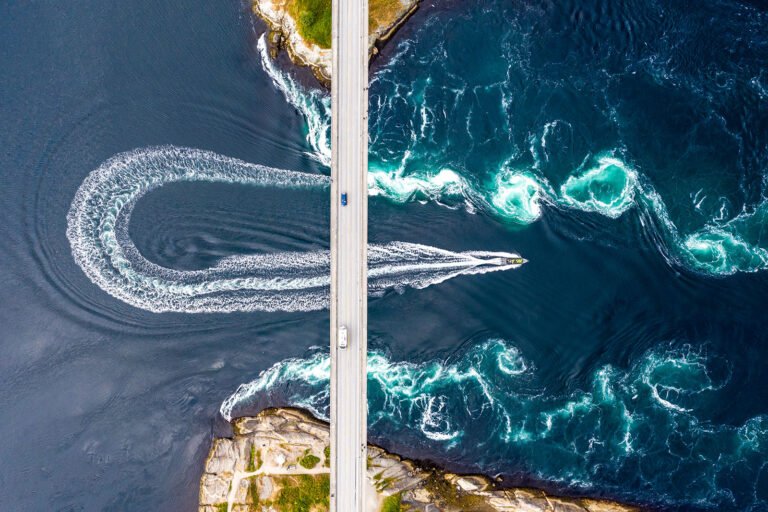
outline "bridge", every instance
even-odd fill
[[[331,298],[330,303],[331,351],[331,511],[340,512],[364,511],[366,507],[367,417],[366,379],[367,355],[367,195],[368,131],[367,121],[368,79],[368,0],[332,0],[332,126],[331,245]]]

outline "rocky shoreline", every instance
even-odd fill
[[[297,65],[308,67],[323,86],[330,87],[332,72],[331,68],[332,50],[307,41],[299,33],[296,21],[289,13],[288,7],[291,0],[253,0],[252,11],[266,22],[269,28],[267,37],[269,42],[270,52],[274,58],[283,49],[287,52],[292,62]],[[372,18],[369,28],[369,55],[372,59],[378,52],[378,48],[389,40],[418,8],[420,0],[388,0],[386,5],[390,8],[385,15],[377,19]]]
[[[330,440],[328,424],[301,410],[286,408],[270,408],[256,415],[232,420],[234,438],[214,438],[200,483],[199,512],[280,512],[305,509],[320,512],[328,509]],[[389,453],[381,448],[369,444],[368,453],[368,510],[387,512],[407,511],[442,512],[466,511],[587,512],[635,512],[641,509],[607,500],[553,496],[540,490],[524,488],[501,488],[491,479],[482,475],[458,475]]]

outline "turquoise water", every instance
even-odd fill
[[[78,190],[67,217],[67,234],[75,261],[92,282],[114,297],[139,308],[154,312],[214,313],[265,311],[310,311],[327,309],[330,283],[330,254],[328,250],[306,252],[296,251],[226,257],[210,268],[182,271],[158,265],[143,256],[131,239],[130,228],[131,215],[139,199],[157,189],[180,183],[195,183],[241,185],[269,190],[328,191],[329,179],[323,175],[297,172],[251,164],[205,151],[171,146],[145,148],[116,155],[91,173]],[[521,264],[510,261],[520,257],[514,253],[478,251],[455,252],[413,243],[390,242],[368,245],[368,289],[372,295],[382,295],[389,289],[424,288],[458,276],[518,269]]]
[[[768,455],[768,415],[759,415],[737,425],[719,425],[700,420],[699,415],[732,378],[728,362],[709,355],[706,347],[662,345],[645,352],[627,369],[607,364],[598,367],[589,375],[584,389],[560,394],[548,391],[535,365],[510,341],[493,339],[474,343],[445,360],[397,361],[381,352],[369,353],[368,382],[370,428],[375,431],[398,432],[398,444],[417,444],[425,438],[442,460],[470,460],[491,473],[507,473],[510,467],[550,483],[560,482],[572,490],[594,491],[596,481],[600,491],[623,495],[630,486],[644,492],[678,498],[671,501],[704,505],[713,502],[741,502],[740,492],[764,500],[765,480],[760,470]],[[253,399],[287,401],[327,419],[330,363],[327,353],[317,352],[307,358],[283,360],[262,373],[259,378],[241,387],[223,404],[221,414],[230,419],[234,408]]]
[[[765,354],[766,340],[762,324],[768,244],[763,234],[767,220],[768,112],[765,69],[768,44],[763,28],[768,14],[760,7],[728,1],[690,6],[666,2],[459,3],[426,5],[373,65],[371,73],[369,187],[373,208],[383,203],[415,217],[403,227],[422,236],[430,227],[417,225],[422,214],[437,224],[435,239],[461,241],[492,237],[513,246],[531,260],[518,285],[486,283],[485,294],[468,294],[477,306],[458,302],[433,313],[431,297],[417,302],[416,313],[402,330],[391,327],[394,313],[371,312],[374,334],[369,362],[370,435],[404,451],[465,469],[504,475],[509,482],[538,485],[569,493],[603,494],[669,509],[766,510],[768,437],[764,382],[744,360],[748,353]],[[306,357],[280,361],[240,388],[221,407],[225,418],[275,402],[303,406],[327,418],[329,360],[323,351],[311,350]],[[329,100],[323,91],[293,81],[289,72],[271,62],[260,39],[261,60],[278,88],[306,121],[307,154],[322,164],[328,164]],[[453,340],[424,339],[430,321],[451,324],[450,314],[475,326]],[[740,396],[739,412],[728,412],[731,394]],[[479,223],[489,237],[464,230]]]
[[[761,235],[766,204],[760,183],[764,178],[766,111],[765,43],[760,22],[766,13],[748,6],[717,2],[683,14],[682,7],[653,1],[642,7],[602,3],[589,7],[567,2],[559,6],[484,4],[483,9],[451,4],[430,11],[430,18],[408,31],[408,39],[388,48],[372,76],[370,108],[370,192],[396,201],[429,200],[479,210],[516,226],[538,221],[548,208],[590,213],[616,219],[626,214],[649,219],[645,227],[659,241],[658,250],[674,264],[714,276],[762,270],[768,265],[768,251]],[[322,92],[299,87],[273,66],[271,75],[304,114],[308,124],[307,138],[318,161],[329,163],[329,101]],[[701,70],[686,61],[700,57],[691,45],[702,38],[716,15],[726,18],[742,36],[741,40],[711,42],[739,55],[737,60],[714,60]],[[600,18],[607,26],[578,25],[551,26],[578,15]],[[673,17],[685,14],[684,22],[676,23]],[[268,62],[263,41],[259,42],[263,57]],[[666,147],[646,149],[667,140]]]
[[[371,440],[404,456],[430,460],[453,470],[499,475],[507,485],[531,485],[570,495],[607,496],[666,510],[768,511],[768,372],[766,192],[768,161],[768,16],[762,2],[455,1],[426,2],[371,65],[370,244],[378,259],[369,310]],[[61,10],[42,3],[6,2],[0,9],[0,126],[0,210],[3,214],[0,277],[0,435],[0,501],[2,510],[190,510],[197,506],[199,480],[212,436],[231,433],[223,416],[248,414],[270,405],[300,405],[327,416],[328,318],[325,301],[328,230],[329,97],[306,73],[266,54],[262,27],[245,3],[136,0],[128,3],[74,0]],[[529,261],[515,270],[489,261],[513,253]]]

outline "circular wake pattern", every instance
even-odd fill
[[[368,375],[369,416],[372,433],[385,437],[397,431],[399,442],[409,446],[431,445],[430,452],[444,454],[446,459],[476,461],[478,470],[491,473],[514,467],[545,480],[622,495],[626,488],[626,478],[638,480],[634,487],[647,491],[626,493],[627,499],[657,501],[661,496],[666,503],[693,503],[742,510],[768,505],[760,487],[765,458],[768,454],[768,418],[760,415],[736,426],[717,424],[697,417],[712,397],[730,380],[730,371],[722,361],[688,345],[675,347],[665,344],[644,354],[629,369],[603,365],[588,377],[586,387],[555,395],[539,384],[535,365],[526,359],[519,349],[505,340],[490,339],[446,360],[429,360],[422,362],[394,361],[378,351],[369,354]],[[221,405],[221,414],[228,420],[257,400],[280,401],[310,410],[322,417],[328,418],[330,362],[326,352],[317,352],[308,358],[283,360],[260,374],[256,380],[242,385]]]
[[[322,309],[328,307],[330,260],[329,251],[291,252],[226,257],[213,267],[203,270],[183,271],[166,268],[146,260],[131,241],[128,231],[130,217],[137,201],[148,192],[168,183],[197,181],[241,184],[260,187],[303,188],[328,187],[329,179],[325,176],[308,174],[256,165],[200,150],[167,146],[143,149],[117,155],[89,175],[78,190],[69,212],[67,234],[75,260],[92,281],[111,295],[136,307],[155,312],[305,311]],[[369,293],[379,294],[389,289],[422,288],[464,274],[477,274],[520,267],[518,254],[476,251],[454,252],[417,244],[394,242],[387,245],[369,245]]]

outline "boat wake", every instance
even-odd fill
[[[720,276],[768,269],[768,248],[762,238],[762,227],[768,217],[768,199],[744,206],[735,216],[726,216],[724,211],[692,230],[672,219],[668,206],[649,178],[638,171],[622,152],[614,149],[589,153],[582,163],[556,184],[542,171],[556,152],[551,140],[558,129],[572,130],[566,121],[549,121],[540,134],[531,138],[529,151],[534,163],[526,163],[523,152],[499,166],[470,172],[465,165],[442,158],[448,147],[461,145],[448,139],[437,143],[433,137],[459,132],[464,123],[444,113],[451,110],[452,100],[442,98],[433,106],[426,97],[431,81],[420,76],[414,83],[403,84],[396,74],[401,56],[396,55],[372,79],[370,106],[370,161],[368,177],[369,194],[384,197],[396,203],[428,200],[453,207],[464,206],[470,211],[481,211],[515,225],[528,225],[540,219],[548,207],[572,213],[585,212],[615,220],[633,209],[661,254],[670,263],[703,274]],[[331,112],[329,96],[321,90],[303,87],[271,60],[263,35],[258,44],[263,67],[275,85],[306,120],[310,155],[322,164],[330,165],[330,124]],[[472,140],[473,110],[468,109],[466,140]],[[499,106],[504,113],[511,98],[502,97]],[[400,45],[405,53],[414,52],[407,40]],[[440,49],[434,61],[438,67],[445,57]],[[457,102],[466,95],[462,88],[455,96]],[[491,175],[481,179],[473,175],[487,172]],[[452,91],[457,85],[452,81],[447,88]],[[416,59],[409,53],[408,63]],[[701,205],[703,197],[698,200],[697,211]]]
[[[165,184],[195,181],[243,184],[262,187],[301,188],[327,187],[330,182],[327,177],[255,165],[201,150],[167,146],[137,150],[116,155],[90,174],[78,190],[69,213],[67,234],[75,261],[92,281],[111,295],[131,305],[154,312],[306,311],[328,308],[330,256],[328,251],[290,252],[227,257],[211,268],[188,271],[170,269],[151,262],[142,256],[129,237],[128,226],[135,203],[147,193]],[[394,242],[384,245],[370,245],[368,249],[369,275],[369,292],[376,295],[391,289],[422,288],[462,275],[480,274],[519,267],[524,261],[515,253],[473,251],[455,252],[413,243]]]

